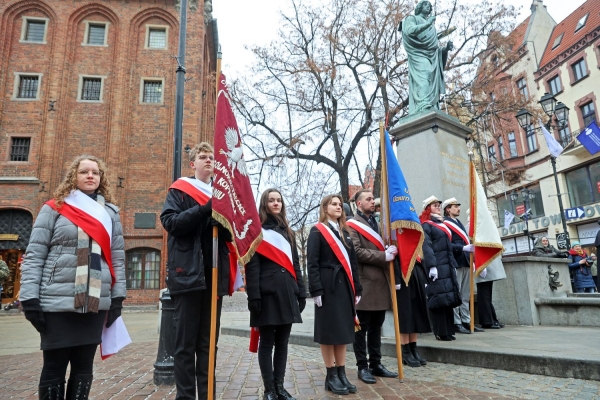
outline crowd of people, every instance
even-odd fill
[[[431,332],[441,341],[456,340],[456,333],[467,334],[505,327],[497,318],[492,301],[492,282],[507,278],[500,259],[489,264],[476,279],[479,326],[471,330],[469,276],[470,254],[474,251],[464,224],[460,221],[461,205],[455,197],[441,201],[433,195],[423,201],[420,219],[424,233],[422,256],[418,257],[408,284],[401,277],[397,246],[384,244],[376,211],[376,200],[371,190],[363,189],[354,195],[355,215],[348,219],[351,210],[340,195],[326,195],[320,203],[318,223],[310,230],[307,246],[307,277],[302,276],[295,237],[286,216],[285,195],[273,187],[262,192],[258,208],[264,239],[272,250],[256,252],[245,267],[250,325],[259,331],[258,360],[264,386],[264,400],[294,400],[284,387],[291,324],[301,323],[309,294],[315,306],[314,341],[319,344],[326,371],[324,389],[340,396],[358,391],[346,374],[346,347],[352,343],[358,369],[357,379],[375,385],[378,378],[394,378],[399,375],[382,365],[381,340],[386,311],[391,310],[395,286],[403,364],[416,368],[428,364],[417,349],[418,334]],[[123,237],[118,207],[113,205],[104,163],[92,155],[77,156],[52,198],[39,210],[22,266],[20,300],[26,317],[40,334],[43,363],[39,384],[39,399],[87,399],[93,381],[93,360],[104,329],[119,319],[126,294]],[[223,296],[228,294],[230,275],[228,242],[232,242],[231,233],[212,217],[212,180],[214,172],[214,150],[209,143],[199,143],[189,153],[192,176],[178,179],[168,190],[160,220],[168,235],[167,285],[175,305],[176,322],[174,364],[177,399],[207,399],[208,393],[210,340],[211,298],[218,295],[216,322],[218,326]],[[594,255],[589,256],[576,241],[567,255],[551,246],[546,236],[535,243],[534,255],[546,257],[570,257],[576,292],[594,292],[597,282],[593,279]],[[219,262],[216,293],[212,292],[213,243],[212,230],[217,226]],[[395,269],[395,282],[391,283],[390,262]],[[65,375],[70,365],[68,382]]]

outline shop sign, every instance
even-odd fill
[[[516,211],[517,215],[523,215],[525,212],[525,205],[521,204],[516,206]]]
[[[557,233],[556,236],[557,249],[560,250],[568,250],[567,244],[568,234],[563,232],[564,233]]]
[[[9,241],[18,241],[19,239],[19,235],[17,234],[0,234],[0,240]]]
[[[578,238],[582,245],[589,245],[594,243],[597,233],[600,229],[600,226],[595,222],[593,223],[586,224],[577,226]]]

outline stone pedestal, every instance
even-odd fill
[[[463,204],[463,223],[466,223],[466,210],[469,206],[469,163],[468,150],[466,143],[467,135],[473,131],[462,124],[459,120],[440,111],[432,111],[404,118],[389,132],[396,138],[397,157],[407,182],[417,214],[421,212],[422,201],[433,194],[442,201],[447,198],[454,197]]]

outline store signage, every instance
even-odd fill
[[[516,206],[516,212],[519,216],[524,214],[525,212],[525,205],[521,204]]]
[[[565,210],[565,214],[566,220],[574,219],[578,218],[582,218],[585,214],[586,213],[584,207],[580,206],[581,207],[570,208]]]
[[[591,155],[597,154],[600,150],[600,130],[595,121],[591,121],[593,122],[577,136],[577,140],[586,148]]]
[[[19,239],[19,235],[17,234],[0,234],[0,240],[11,241],[18,241]]]
[[[568,250],[567,244],[568,234],[566,233],[557,233],[556,236],[556,241],[558,250]]]

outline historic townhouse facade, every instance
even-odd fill
[[[576,136],[598,117],[596,92],[600,85],[600,0],[588,0],[560,23],[554,23],[540,0],[535,0],[531,6],[532,14],[509,35],[518,38],[518,61],[498,69],[497,73],[503,75],[497,91],[510,90],[529,103],[524,107],[533,114],[532,127],[525,132],[517,122],[515,109],[500,114],[495,121],[502,121],[494,127],[487,126],[483,136],[483,143],[489,180],[487,185],[488,195],[495,203],[498,226],[506,251],[505,255],[526,254],[533,245],[528,243],[524,231],[527,227],[534,237],[547,236],[553,245],[557,246],[557,237],[563,230],[550,154],[538,123],[538,116],[545,125],[549,119],[538,102],[545,93],[551,94],[570,109],[566,125],[559,126],[555,117],[552,118],[550,131],[565,149],[556,162],[557,173],[564,209],[583,207],[583,216],[567,220],[567,230],[571,240],[580,240],[584,246],[593,243],[596,233],[600,228],[596,221],[600,220],[600,153],[593,156],[577,141]],[[524,218],[517,218],[505,228],[505,210],[520,216],[526,209],[530,209],[531,215],[527,223]],[[521,192],[524,188],[530,190],[535,196],[526,205]],[[518,201],[512,201],[510,195],[514,190],[518,195]]]
[[[176,55],[178,47],[179,14],[175,0],[105,1],[8,0],[0,3],[0,256],[11,266],[12,276],[4,286],[2,302],[14,300],[18,292],[19,262],[27,245],[33,221],[44,202],[50,199],[71,161],[79,154],[88,153],[100,157],[107,163],[114,203],[120,207],[125,237],[128,303],[157,303],[159,289],[165,287],[165,235],[158,219],[167,189],[172,181],[173,139]],[[192,1],[192,9],[188,14],[186,67],[188,80],[186,84],[183,131],[183,144],[191,147],[200,140],[212,141],[215,96],[214,81],[217,46],[216,22],[204,9],[204,2]],[[182,173],[188,173],[187,162],[184,152]]]

